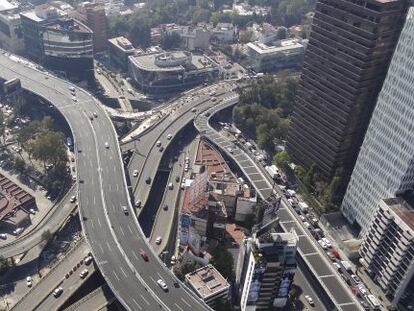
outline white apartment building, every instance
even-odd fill
[[[393,306],[397,305],[398,301],[406,289],[414,274],[414,210],[412,206],[402,198],[393,198],[381,200],[373,222],[368,230],[360,250],[361,262],[367,269],[372,278],[382,289],[387,296],[392,302]]]
[[[374,217],[380,200],[393,197],[414,187],[414,45],[414,9],[410,8],[387,74],[362,145],[342,204],[342,212],[351,223],[361,226],[361,236],[365,235]]]

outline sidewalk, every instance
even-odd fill
[[[29,184],[22,182],[19,175],[11,173],[7,171],[0,167],[0,173],[8,178],[30,194],[35,198],[37,210],[35,208],[36,214],[30,214],[31,225],[25,229],[23,233],[17,236],[7,234],[7,240],[0,240],[0,246],[5,245],[18,239],[25,235],[29,232],[45,217],[53,206],[53,202],[47,199],[46,195],[46,191],[40,190],[38,185],[30,179],[27,180]]]

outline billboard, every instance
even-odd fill
[[[189,241],[190,230],[191,222],[191,215],[187,214],[181,214],[180,221],[180,229],[181,227],[180,234],[180,245],[187,245]]]

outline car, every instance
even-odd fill
[[[137,200],[135,203],[135,206],[138,208],[142,207],[141,206],[141,200]]]
[[[148,176],[145,180],[146,184],[151,184],[151,178],[149,177]]]
[[[98,116],[97,112],[93,112],[94,117],[97,118]]]
[[[310,228],[311,225],[309,225],[311,224],[305,221],[303,224],[305,228]]]
[[[133,177],[137,177],[138,175],[138,170],[134,170],[133,173]]]
[[[70,199],[70,203],[74,203],[76,201],[76,197],[74,194]]]
[[[61,287],[56,288],[53,292],[53,296],[56,298],[57,298],[62,294],[63,290],[63,288]]]
[[[74,96],[72,96],[72,100],[75,102],[77,102],[77,98]]]
[[[162,240],[163,239],[159,236],[158,236],[155,241],[156,244],[159,245],[161,244]]]
[[[176,259],[175,255],[172,255],[170,263],[172,264],[170,265],[175,265],[176,261]]]
[[[178,182],[180,181],[180,177],[178,176],[176,176],[175,181]]]
[[[336,270],[340,271],[341,269],[341,265],[339,263],[335,262],[334,261],[333,265],[336,269]]]
[[[309,295],[305,295],[305,298],[312,307],[314,305],[314,301],[313,300]]]
[[[84,258],[84,262],[87,266],[88,265],[93,261],[93,257],[90,255]]]
[[[209,117],[211,115],[210,112],[206,112],[205,115],[205,117]]]
[[[306,219],[303,215],[299,215],[299,217],[301,220],[301,221],[305,222],[306,220]]]
[[[26,279],[26,284],[29,288],[30,287],[33,285],[31,276],[27,276]]]
[[[128,206],[122,206],[122,209],[125,215],[128,215],[129,213],[127,207]]]
[[[107,142],[105,142],[105,148],[108,149],[109,149],[109,143]]]
[[[167,211],[168,209],[168,205],[166,204],[163,206],[163,210]]]
[[[326,244],[328,248],[331,248],[332,246],[332,244],[330,240],[325,237],[321,239]]]
[[[161,141],[157,141],[156,144],[157,147],[160,147],[161,145]]]
[[[4,240],[7,239],[7,235],[5,233],[1,233],[0,236],[0,238]]]
[[[22,232],[23,232],[23,228],[17,228],[17,229],[13,231],[13,234],[17,236],[18,235]]]
[[[79,276],[80,276],[81,280],[82,279],[86,277],[88,273],[88,269],[86,268],[82,270]]]
[[[164,147],[161,146],[159,149],[160,152],[163,152],[164,151]]]
[[[167,285],[162,279],[158,279],[157,282],[158,285],[165,291],[169,290],[168,289],[168,286]]]
[[[195,109],[194,107],[191,111],[191,112],[196,113],[197,111],[196,107]]]
[[[318,242],[323,249],[326,250],[328,248],[325,242],[321,240],[318,240]]]
[[[141,257],[145,260],[143,261],[149,261],[149,258],[146,252],[142,249],[140,249],[140,253]]]
[[[93,115],[89,115],[89,118],[92,122],[94,119]]]
[[[353,274],[352,273],[351,277],[353,281],[357,284],[360,284],[361,282],[361,281],[357,275]]]
[[[368,292],[364,285],[362,284],[358,284],[357,287],[359,291],[362,295],[367,295],[368,293]]]
[[[168,134],[167,137],[168,140],[171,140],[172,136],[171,134]]]
[[[72,86],[70,87],[69,88],[69,89],[71,92],[75,92],[75,88]]]

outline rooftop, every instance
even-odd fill
[[[390,209],[393,212],[412,230],[414,231],[414,208],[410,201],[413,199],[407,197],[407,199],[402,197],[396,197],[398,198],[393,198],[385,199],[383,200]]]
[[[288,52],[292,50],[300,49],[303,51],[304,47],[298,40],[292,39],[288,39],[290,40],[281,40],[279,44],[279,45],[272,46],[274,45],[267,45],[262,43],[256,42],[250,42],[246,44],[249,48],[255,51],[256,53],[261,54],[268,54],[284,52]]]
[[[210,264],[185,275],[186,280],[195,291],[201,298],[205,300],[212,296],[224,291],[228,291],[230,286],[226,279]]]
[[[126,38],[122,36],[118,37],[117,37],[109,39],[108,40],[111,44],[117,47],[125,52],[133,52],[134,50],[134,48],[131,42]]]
[[[0,12],[12,10],[14,10],[18,8],[18,5],[15,3],[11,1],[4,0],[0,0]]]
[[[92,33],[92,30],[85,25],[78,21],[74,19],[70,18],[61,18],[54,20],[45,24],[46,28],[53,29],[63,31],[71,32],[88,33]]]

